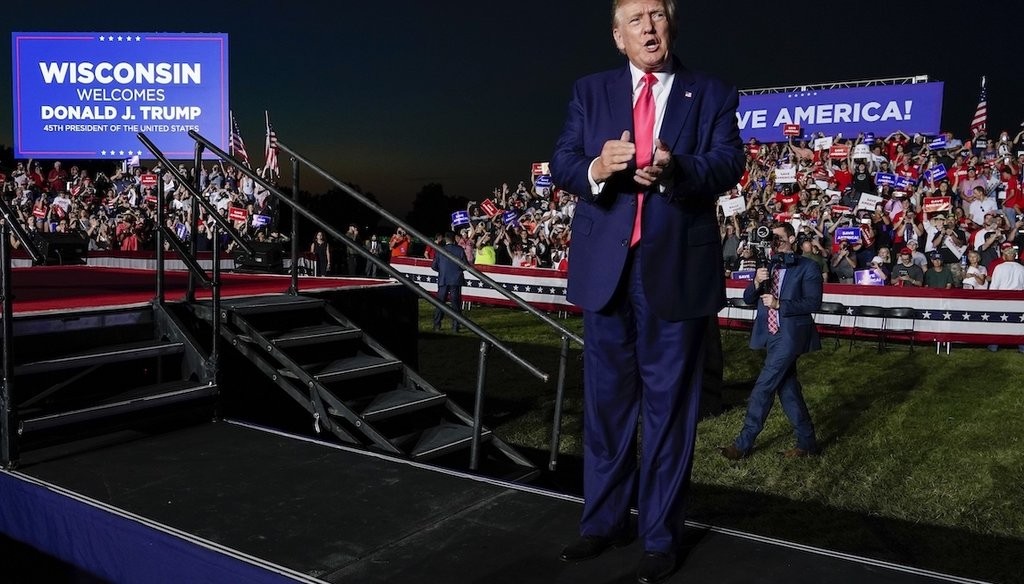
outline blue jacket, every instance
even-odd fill
[[[788,349],[800,354],[820,349],[820,340],[812,315],[821,308],[823,289],[822,276],[817,264],[812,260],[799,256],[794,256],[795,264],[787,266],[781,284],[780,297],[780,328],[778,333],[786,342]],[[770,335],[767,325],[767,309],[761,301],[752,281],[744,291],[744,300],[749,304],[757,303],[757,311],[751,336],[750,347],[756,349],[765,348]]]
[[[437,286],[451,286],[464,285],[465,283],[463,270],[456,263],[440,254],[436,254],[432,262],[432,269],[438,272]],[[464,262],[468,264],[468,260],[462,247],[453,243],[443,245],[444,249]]]
[[[646,193],[643,209],[642,276],[645,294],[657,316],[671,321],[715,315],[725,303],[721,245],[716,214],[716,197],[735,186],[743,171],[745,159],[736,119],[738,96],[736,89],[716,79],[690,70],[675,61],[675,75],[659,135],[675,155],[672,180],[663,193]],[[610,302],[627,261],[638,192],[643,189],[632,179],[636,164],[610,178],[597,196],[592,195],[588,175],[591,162],[599,156],[605,141],[620,138],[624,129],[633,133],[632,84],[628,65],[618,69],[586,76],[576,83],[566,122],[551,160],[552,179],[557,186],[580,197],[572,224],[572,238],[569,251],[568,300],[585,310],[598,311]]]

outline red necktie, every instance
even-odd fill
[[[634,107],[633,115],[634,129],[634,139],[636,150],[637,168],[643,168],[651,164],[653,156],[654,128],[655,124],[655,107],[652,86],[659,81],[653,73],[647,73],[643,78],[643,86]],[[641,240],[641,220],[644,195],[642,191],[637,194],[636,212],[630,246],[635,246]]]
[[[776,334],[779,330],[779,314],[777,309],[769,308],[767,316],[768,328],[770,334]],[[780,269],[776,268],[772,270],[772,278],[771,293],[775,298],[779,298],[780,286]]]

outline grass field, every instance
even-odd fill
[[[913,353],[898,345],[881,354],[871,342],[858,343],[851,353],[845,340],[837,352],[829,342],[824,350],[801,357],[798,371],[824,454],[810,459],[782,460],[777,453],[794,445],[790,426],[776,404],[750,459],[731,463],[717,454],[717,448],[729,444],[742,425],[746,398],[762,364],[763,354],[747,348],[748,332],[723,331],[725,412],[698,425],[691,520],[992,582],[1024,582],[1024,355],[1009,347],[994,354],[983,348],[960,347],[937,356],[932,345],[918,346]],[[532,451],[548,449],[556,384],[537,380],[494,350],[488,364],[486,423],[511,444]],[[473,334],[430,334],[431,307],[420,303],[420,370],[424,377],[468,406],[475,386],[479,341]],[[536,318],[520,310],[475,307],[467,315],[541,369],[556,377],[559,338]],[[573,347],[570,357],[560,451],[568,474],[579,470],[582,389],[580,348]],[[563,321],[568,328],[582,333],[581,319],[573,316]],[[563,476],[552,479],[571,487],[577,477]]]

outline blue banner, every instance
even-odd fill
[[[834,238],[836,243],[844,241],[854,243],[860,240],[861,236],[861,229],[858,227],[843,227],[836,229]]]
[[[947,170],[943,164],[937,164],[937,165],[925,171],[923,177],[925,180],[933,182],[940,181],[947,177]]]
[[[875,176],[875,181],[876,185],[893,185],[896,180],[896,175],[890,173],[886,173],[878,172]]]
[[[169,159],[192,159],[195,144],[186,134],[192,129],[223,149],[228,150],[229,121],[228,78],[228,39],[226,34],[103,33],[12,33],[15,158],[122,159],[135,155],[152,158],[136,135],[143,132]]]
[[[913,178],[900,175],[897,175],[893,183],[894,188],[898,190],[905,190],[917,183]]]
[[[917,133],[932,135],[939,133],[942,108],[943,86],[941,82],[894,85],[741,96],[737,117],[741,135],[745,141],[754,138],[763,142],[784,141],[783,128],[786,124],[799,124],[805,137],[821,131],[825,136],[834,136],[841,132],[846,138],[855,138],[860,132],[870,132],[877,136],[886,136],[898,129],[910,135]]]
[[[470,219],[468,211],[463,210],[452,213],[452,219],[451,223],[453,227],[457,226],[466,225],[470,223]]]

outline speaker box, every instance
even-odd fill
[[[36,233],[33,238],[34,243],[44,259],[44,265],[78,265],[85,264],[88,256],[88,239],[84,236],[79,234],[59,233]]]
[[[280,243],[255,242],[248,242],[254,252],[251,256],[241,249],[235,251],[234,258],[236,270],[240,270],[253,272],[280,273],[284,272],[283,263],[283,251]]]

